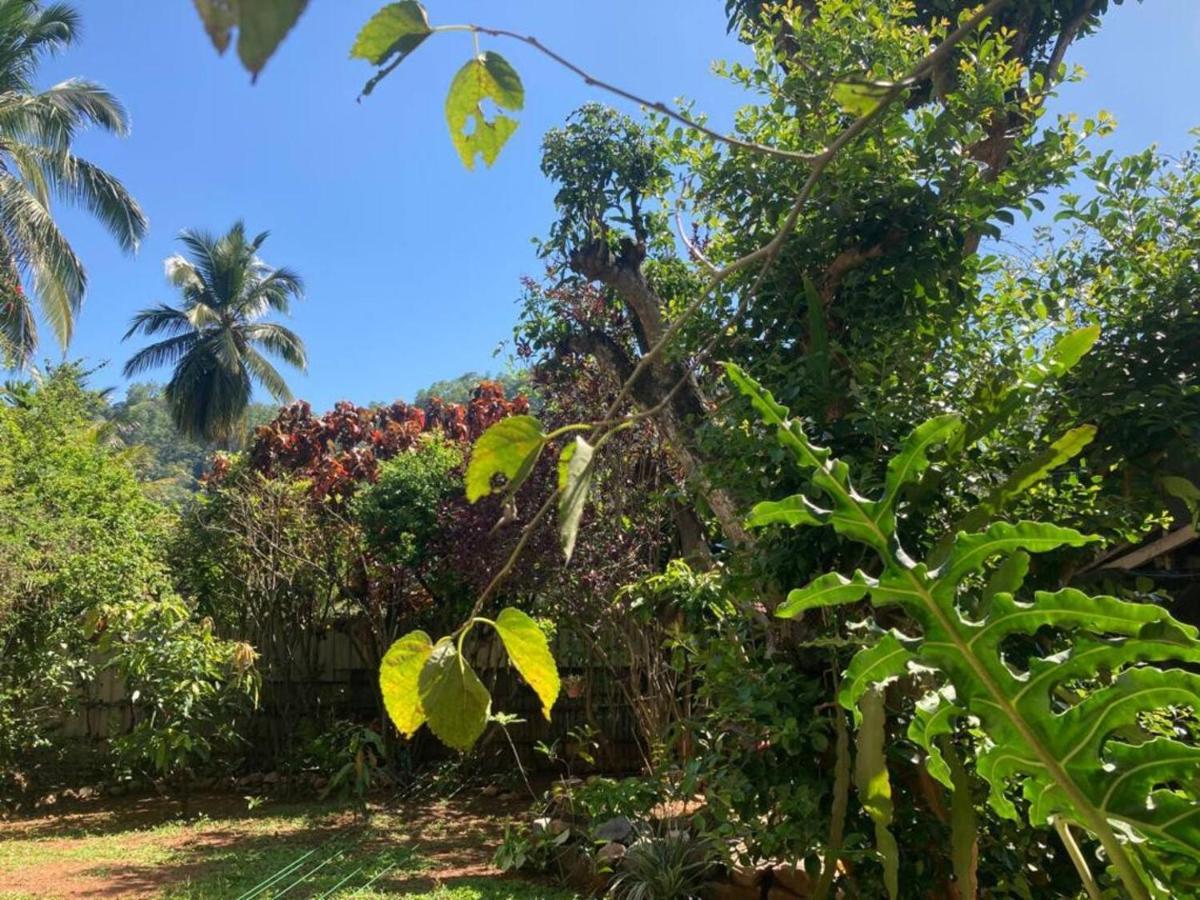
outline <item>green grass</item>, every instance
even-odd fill
[[[0,833],[0,900],[30,900],[35,894],[11,890],[32,882],[10,882],[6,893],[3,873],[35,872],[36,868],[62,866],[67,879],[85,879],[89,891],[118,891],[124,884],[161,885],[156,895],[167,900],[231,900],[259,888],[256,899],[329,897],[344,900],[407,898],[411,900],[575,900],[576,894],[543,885],[498,878],[460,877],[462,849],[476,863],[486,860],[493,831],[478,823],[465,827],[454,809],[430,804],[413,811],[379,811],[368,825],[353,820],[342,810],[326,806],[301,806],[274,812],[264,810],[185,823],[173,820],[133,824],[116,816],[98,816],[80,825],[65,820],[61,828],[42,824],[36,831]]]

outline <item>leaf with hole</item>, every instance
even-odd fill
[[[495,52],[488,51],[467,62],[454,77],[445,103],[445,113],[454,146],[468,169],[474,168],[476,158],[481,156],[488,167],[494,163],[500,151],[517,128],[517,121],[501,113],[496,113],[490,120],[484,103],[490,102],[503,111],[520,111],[524,105],[524,89],[518,74],[504,58]]]
[[[531,472],[546,443],[546,437],[537,419],[525,415],[508,417],[489,427],[474,445],[465,478],[467,500],[473,503],[493,492],[493,479],[499,474],[507,480],[506,493],[511,496]]]

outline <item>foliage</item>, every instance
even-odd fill
[[[139,485],[129,452],[107,438],[109,430],[100,417],[104,399],[85,387],[85,371],[66,364],[24,384],[9,384],[0,408],[0,636],[0,713],[6,725],[0,745],[6,767],[31,763],[36,748],[50,749],[55,728],[77,707],[83,689],[103,667],[111,667],[127,679],[138,724],[122,743],[162,770],[206,754],[209,736],[187,724],[203,720],[224,730],[230,723],[216,715],[215,699],[226,682],[250,682],[247,651],[215,637],[174,594],[166,561],[171,514],[148,498]],[[236,653],[243,668],[232,667]]]
[[[382,737],[371,728],[351,722],[340,721],[335,723],[312,742],[309,755],[317,760],[318,767],[328,774],[329,779],[321,799],[330,794],[353,797],[362,802],[378,779],[379,771],[387,757]]]
[[[424,631],[412,632],[396,641],[385,656],[380,671],[380,686],[391,721],[402,734],[410,735],[425,723],[443,743],[460,750],[467,750],[476,742],[486,728],[491,712],[491,696],[463,655],[463,643],[474,624],[485,624],[494,628],[508,653],[510,662],[539,696],[546,719],[559,693],[559,677],[544,634],[536,622],[517,609],[505,608],[494,621],[475,616],[456,633],[439,639],[435,645]]]
[[[629,848],[621,864],[621,870],[612,881],[612,896],[626,900],[694,900],[698,898],[714,864],[716,850],[706,839],[698,839],[683,831],[668,831],[664,833],[639,837]]]
[[[128,116],[117,98],[98,84],[80,78],[67,79],[43,91],[33,85],[41,61],[70,47],[79,37],[79,16],[69,4],[44,4],[38,0],[3,0],[0,4],[0,134],[3,168],[0,178],[0,340],[0,365],[27,365],[37,345],[37,327],[27,287],[40,303],[41,313],[64,348],[69,341],[88,284],[84,266],[60,230],[51,210],[52,199],[82,207],[92,214],[126,252],[134,252],[147,230],[147,217],[120,181],[103,169],[73,154],[74,137],[91,126],[121,137],[129,134]]]
[[[163,334],[167,337],[137,352],[123,367],[126,377],[164,365],[174,365],[173,376],[164,390],[177,428],[189,438],[230,443],[249,409],[253,384],[260,384],[277,402],[289,401],[292,395],[285,381],[260,349],[302,370],[308,365],[303,343],[295,333],[280,324],[256,321],[271,311],[287,314],[291,300],[304,295],[301,278],[289,269],[272,269],[256,255],[269,233],[248,238],[243,223],[237,222],[223,237],[187,230],[179,236],[190,256],[173,256],[166,261],[167,278],[183,297],[180,307],[163,304],[138,312],[124,338],[141,332],[148,336]]]
[[[176,597],[167,594],[146,602],[101,604],[90,613],[89,621],[95,624],[98,648],[107,658],[106,665],[121,676],[135,717],[131,728],[113,741],[118,760],[134,769],[145,766],[162,776],[186,776],[196,767],[210,760],[215,750],[231,748],[238,740],[236,725],[240,715],[258,699],[258,676],[254,665],[257,654],[249,644],[219,639],[213,633],[211,620],[197,622],[188,606]]]
[[[830,525],[841,535],[872,548],[883,566],[877,578],[858,572],[850,579],[832,572],[791,593],[780,615],[795,616],[806,610],[855,602],[869,595],[876,606],[898,605],[922,628],[920,637],[889,630],[851,661],[839,699],[848,709],[860,704],[871,686],[896,678],[914,664],[943,673],[954,693],[933,694],[909,733],[930,754],[930,774],[953,787],[933,738],[953,730],[955,719],[969,715],[980,722],[989,743],[980,748],[976,769],[991,784],[990,804],[1003,816],[1018,814],[1005,792],[1011,779],[1021,786],[1031,824],[1040,825],[1062,816],[1096,834],[1129,893],[1142,897],[1153,886],[1145,871],[1175,885],[1199,843],[1187,822],[1197,806],[1189,787],[1200,750],[1169,738],[1139,738],[1136,729],[1141,714],[1173,705],[1195,705],[1199,682],[1184,670],[1151,665],[1163,661],[1193,661],[1200,656],[1196,629],[1179,623],[1161,608],[1104,597],[1089,597],[1074,589],[1036,593],[1030,602],[1015,600],[1030,562],[1028,554],[1087,543],[1091,537],[1052,525],[994,523],[983,533],[957,533],[949,556],[936,568],[910,560],[897,541],[896,512],[902,491],[928,469],[930,448],[952,440],[962,423],[952,416],[929,421],[912,433],[889,464],[881,499],[867,500],[850,486],[848,466],[813,445],[786,408],[734,366],[730,376],[767,422],[831,505],[827,510],[801,494],[789,500],[791,525]],[[1049,627],[1070,636],[1052,656],[1029,655],[1018,672],[1001,651],[1016,638],[1032,634]],[[1006,560],[985,590],[962,593],[997,555]],[[1059,692],[1068,685],[1098,678],[1106,677],[1071,702]]]
[[[378,558],[391,564],[419,567],[426,563],[435,545],[441,507],[454,495],[459,485],[454,476],[463,464],[463,454],[458,445],[452,444],[436,432],[424,434],[410,452],[395,456],[380,465],[377,479],[355,498],[353,516],[362,528],[367,545]]]

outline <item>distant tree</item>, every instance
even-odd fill
[[[127,115],[118,100],[101,86],[81,79],[69,79],[40,92],[32,84],[41,60],[74,44],[79,34],[79,15],[68,5],[57,3],[44,7],[36,0],[0,0],[0,363],[10,366],[26,366],[37,345],[37,330],[30,297],[22,286],[29,283],[45,317],[64,346],[68,343],[86,287],[86,271],[54,219],[50,207],[52,197],[88,209],[128,252],[136,249],[147,228],[147,219],[138,204],[115,177],[70,152],[76,134],[91,125],[123,137],[128,131]]]
[[[413,402],[414,406],[425,407],[434,399],[447,403],[460,404],[468,404],[473,398],[476,389],[482,382],[495,382],[502,386],[506,395],[512,397],[531,394],[531,384],[527,373],[523,371],[510,371],[495,376],[471,370],[455,378],[436,381],[416,392]]]
[[[283,325],[257,321],[272,309],[287,314],[292,299],[303,296],[301,277],[286,268],[271,268],[256,255],[268,235],[267,231],[247,240],[244,223],[238,221],[224,237],[188,230],[179,237],[188,251],[188,257],[174,256],[165,261],[168,280],[183,294],[180,307],[163,304],[138,312],[125,336],[167,334],[166,338],[139,351],[124,366],[127,377],[164,365],[174,365],[174,373],[164,392],[175,424],[183,434],[196,439],[230,445],[244,425],[254,383],[261,385],[276,401],[289,402],[292,393],[281,375],[259,350],[263,350],[302,370],[307,366],[306,354],[301,338]]]

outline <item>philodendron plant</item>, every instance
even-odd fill
[[[798,419],[738,367],[729,364],[727,373],[811,479],[814,499],[803,494],[757,505],[751,515],[751,525],[826,526],[870,548],[879,559],[879,575],[828,573],[791,592],[776,614],[784,617],[868,598],[875,607],[899,605],[915,625],[911,632],[889,629],[856,655],[843,676],[839,703],[880,733],[881,685],[914,672],[933,673],[940,684],[920,702],[907,735],[925,750],[928,773],[953,790],[955,781],[940,741],[968,719],[982,739],[976,742],[975,771],[989,784],[991,808],[1004,817],[1019,815],[1009,791],[1020,789],[1031,825],[1059,825],[1090,892],[1098,890],[1070,837],[1069,825],[1085,829],[1097,839],[1129,896],[1179,896],[1175,888],[1200,865],[1200,748],[1169,737],[1136,738],[1143,715],[1175,706],[1200,710],[1200,677],[1177,664],[1200,661],[1197,629],[1179,622],[1158,606],[1086,594],[1071,588],[1025,596],[1021,591],[1031,554],[1086,544],[1096,539],[1052,524],[997,522],[977,532],[959,532],[925,561],[911,559],[897,537],[897,510],[902,491],[927,471],[931,449],[954,441],[964,426],[957,416],[940,416],[917,427],[888,465],[881,497],[862,497],[852,486],[847,465],[810,441]],[[860,780],[860,797],[875,823],[890,893],[896,891],[895,843],[887,829],[892,809],[885,769]],[[1067,649],[1018,667],[1003,654],[1006,640],[1053,627],[1067,638]],[[1087,685],[1076,703],[1062,687]]]

